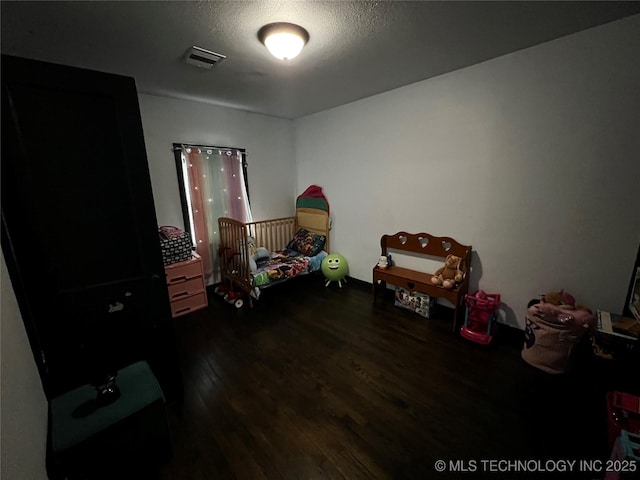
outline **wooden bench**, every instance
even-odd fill
[[[438,298],[445,298],[454,305],[453,329],[456,330],[459,315],[464,311],[465,297],[468,291],[472,247],[461,244],[449,237],[438,237],[426,233],[410,234],[406,232],[399,232],[392,235],[382,235],[381,240],[381,256],[387,256],[390,250],[414,254],[423,255],[427,258],[441,259],[444,267],[444,260],[447,255],[452,254],[462,258],[460,269],[464,274],[463,281],[450,290],[432,283],[433,273],[423,272],[393,265],[383,269],[377,266],[373,267],[373,285],[374,303],[379,293],[385,293],[387,283],[401,287],[411,292],[420,292]]]

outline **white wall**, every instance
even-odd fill
[[[1,430],[2,434],[0,462],[0,477],[4,480],[38,480],[47,478],[45,464],[47,428],[47,403],[35,362],[32,355],[25,329],[8,273],[3,252],[1,267],[1,313],[0,317],[1,363]]]
[[[204,103],[140,94],[139,99],[147,153],[158,221],[159,225],[170,225],[183,226],[183,221],[174,156],[171,149],[173,143],[188,143],[241,148],[246,148],[248,156],[248,177],[252,211],[255,220],[288,216],[294,213],[296,180],[292,121]]]
[[[313,182],[324,187],[334,218],[331,249],[346,255],[352,277],[371,282],[371,269],[379,256],[379,236],[401,230],[447,235],[475,248],[471,287],[501,294],[505,306],[502,321],[523,327],[525,304],[539,293],[564,288],[573,293],[581,304],[616,312],[622,310],[640,237],[640,88],[640,16],[635,16],[301,119],[295,122],[298,189]]]

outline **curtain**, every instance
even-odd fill
[[[202,258],[204,267],[206,284],[210,285],[220,282],[220,265],[217,251],[219,244],[218,217],[228,217],[241,222],[251,222],[252,220],[243,166],[243,155],[241,150],[212,147],[197,147],[184,145],[182,149],[182,163],[185,186],[185,194],[188,206],[191,232],[196,251]]]

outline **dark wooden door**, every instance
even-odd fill
[[[174,389],[179,381],[172,336],[169,302],[157,232],[157,225],[135,84],[131,78],[12,57],[2,56],[2,245],[21,310],[47,394],[54,395],[92,380],[98,372],[119,368],[140,359],[148,359],[165,389]]]

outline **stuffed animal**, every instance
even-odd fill
[[[575,299],[572,295],[567,292],[561,290],[559,291],[554,291],[546,293],[542,296],[542,301],[553,305],[560,306],[565,309],[575,309],[576,304]]]
[[[441,286],[446,289],[452,289],[464,279],[464,273],[459,269],[463,258],[450,254],[445,259],[445,265],[436,271],[431,280],[433,284]]]
[[[573,308],[568,308],[564,305],[557,305],[546,302],[541,302],[528,307],[527,312],[530,317],[543,321],[550,325],[566,325],[575,328],[581,328],[593,330],[596,325],[596,318],[586,309],[580,310]]]
[[[389,257],[387,256],[380,256],[377,265],[377,267],[381,269],[385,269],[389,267],[390,266]]]
[[[321,265],[321,270],[327,280],[325,284],[325,287],[329,285],[333,281],[337,281],[339,286],[341,289],[343,280],[347,283],[345,278],[348,273],[348,264],[345,257],[337,253],[332,253],[323,258]]]
[[[251,274],[257,272],[257,261],[263,258],[269,257],[270,255],[269,251],[264,247],[255,247],[255,241],[253,237],[249,237],[249,252],[250,256],[249,261]]]
[[[541,296],[540,301],[546,303],[557,306],[565,310],[582,310],[592,314],[592,310],[585,306],[576,303],[575,297],[563,289],[559,291],[553,291],[546,293]]]

